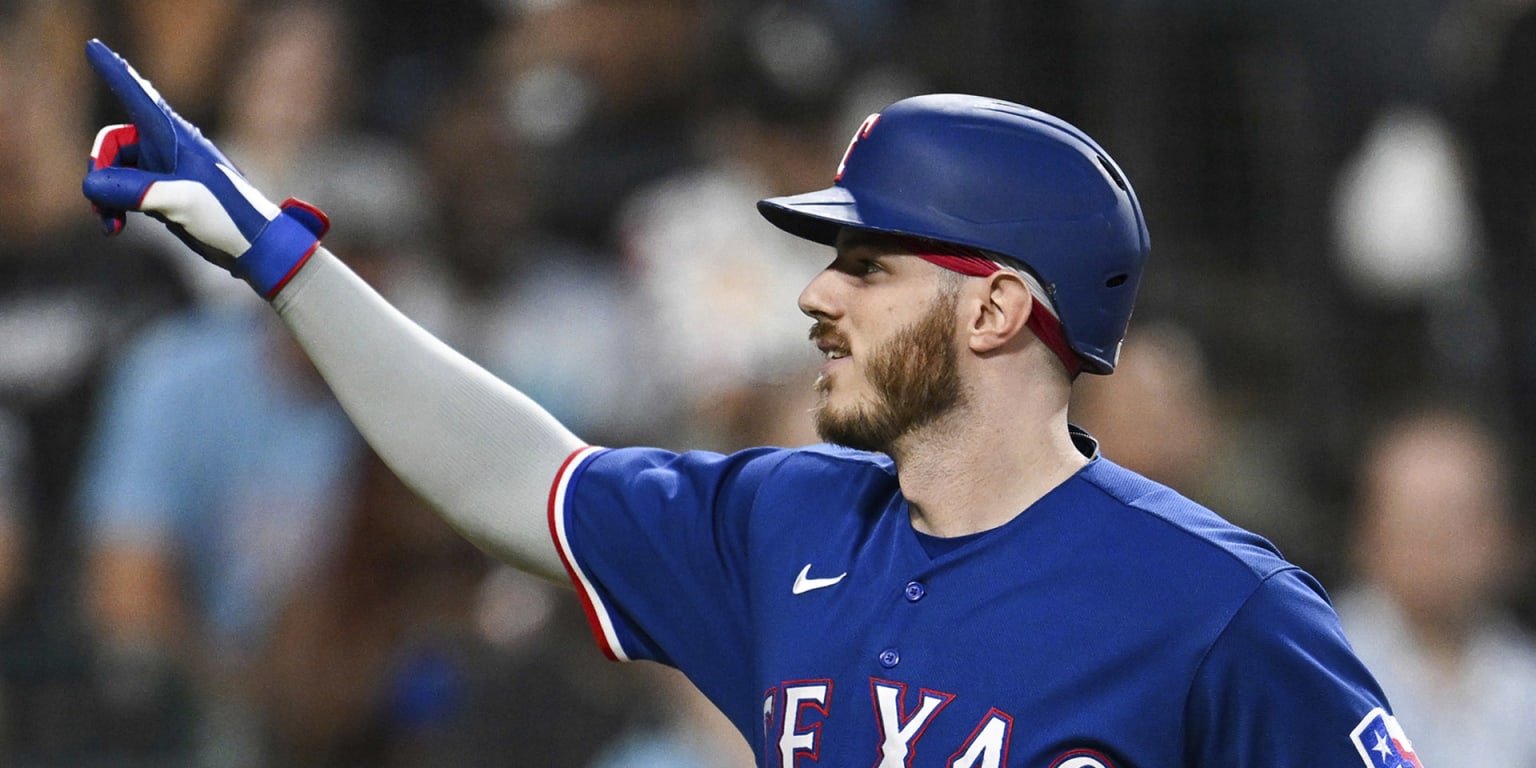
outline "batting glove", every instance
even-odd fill
[[[125,228],[127,211],[141,211],[165,223],[170,231],[204,258],[243,279],[270,301],[317,248],[330,223],[322,211],[292,197],[279,206],[267,200],[199,130],[174,112],[155,89],[122,58],[97,39],[86,44],[88,62],[127,111],[132,124],[106,126],[97,134],[82,187],[109,236]]]

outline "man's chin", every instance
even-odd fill
[[[857,450],[877,452],[885,452],[888,441],[883,437],[867,415],[863,413],[832,409],[824,400],[822,405],[815,410],[813,415],[816,432],[822,441]]]

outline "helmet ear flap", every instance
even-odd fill
[[[906,98],[867,118],[856,130],[840,162],[831,188],[758,202],[758,209],[772,224],[796,236],[831,245],[842,226],[912,236],[1001,254],[1025,265],[1039,280],[1057,312],[1065,345],[1081,360],[1083,370],[1104,375],[1113,371],[1150,246],[1145,220],[1128,177],[1100,146],[1080,130],[1060,118],[1018,104],[975,96],[943,94]]]

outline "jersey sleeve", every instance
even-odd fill
[[[1362,732],[1375,723],[1391,721],[1390,711],[1380,687],[1346,641],[1335,614],[1316,581],[1299,569],[1283,569],[1263,581],[1213,644],[1193,681],[1187,705],[1189,766],[1314,766],[1320,768],[1375,768],[1377,764]],[[1411,765],[1411,748],[1403,738],[1400,764]]]
[[[578,450],[561,471],[550,497],[550,529],[584,605],[601,649],[616,660],[649,659],[687,670],[695,661],[715,665],[734,656],[746,667],[752,639],[746,595],[749,573],[750,517],[759,489],[784,452],[766,448],[727,456],[704,452],[675,454],[661,449]]]

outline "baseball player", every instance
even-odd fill
[[[647,659],[679,668],[730,718],[764,766],[1123,768],[1129,766],[1419,766],[1379,687],[1353,653],[1320,586],[1258,537],[1100,455],[1093,437],[1067,424],[1067,398],[1075,375],[1112,373],[1149,246],[1146,224],[1126,175],[1092,139],[1062,120],[1019,105],[971,96],[929,95],[899,101],[860,125],[827,190],[759,202],[760,213],[786,232],[832,246],[836,255],[799,298],[824,362],[815,419],[827,445],[723,454],[588,446],[535,404],[410,323],[318,243],[328,224],[318,209],[295,200],[273,205],[117,55],[93,40],[86,55],[133,121],[98,134],[83,190],[112,234],[132,209],[162,220],[196,252],[251,284],[296,335],[365,436],[395,471],[474,543],[527,571],[573,582],[602,651],[615,660]]]

